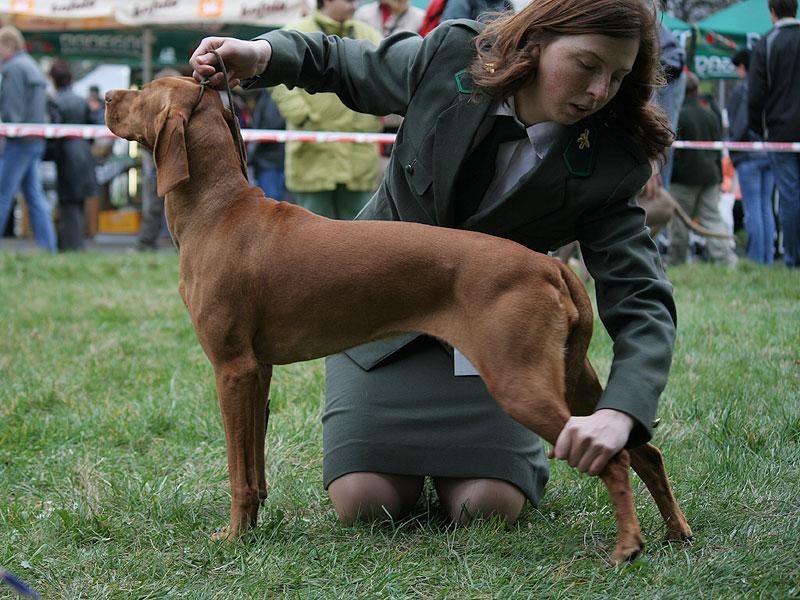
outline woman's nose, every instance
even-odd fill
[[[598,76],[593,79],[587,91],[594,99],[601,101],[605,101],[608,97],[610,86],[610,77],[604,74]]]

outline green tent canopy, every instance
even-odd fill
[[[732,38],[740,46],[751,47],[756,40],[772,28],[772,22],[766,0],[744,0],[717,12],[698,22],[698,26],[705,31],[712,31]]]
[[[659,11],[659,18],[664,25],[670,30],[674,32],[680,32],[690,30],[691,26],[687,23],[665,12]]]
[[[697,23],[698,32],[694,39],[694,62],[693,69],[701,79],[737,79],[735,68],[731,61],[734,54],[741,48],[751,48],[758,39],[772,28],[772,22],[766,0],[743,0],[713,14]]]

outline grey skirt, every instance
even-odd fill
[[[419,338],[390,359],[367,371],[345,354],[330,356],[326,362],[326,404],[323,416],[323,437],[324,451],[323,474],[325,488],[337,478],[348,473],[362,471],[409,475],[467,478],[493,478],[507,481],[521,489],[534,505],[538,503],[549,474],[547,461],[540,438],[500,410],[478,376],[454,376],[452,352],[432,338]]]

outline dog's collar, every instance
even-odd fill
[[[239,156],[241,169],[246,179],[248,180],[246,151],[239,124],[239,120],[237,115],[226,68],[223,60],[217,51],[212,49],[211,51],[217,58],[224,78],[229,107],[232,115],[232,122],[226,119],[230,131]],[[210,82],[210,78],[204,78],[200,83],[200,88],[197,99],[190,113],[190,117],[199,105]]]

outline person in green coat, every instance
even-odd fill
[[[662,111],[650,102],[653,90],[664,82],[657,69],[659,49],[655,7],[647,0],[536,0],[520,11],[483,25],[467,20],[446,21],[424,38],[408,33],[394,33],[377,46],[331,36],[277,30],[250,41],[206,37],[190,59],[195,78],[219,86],[224,82],[213,49],[225,60],[231,84],[300,86],[310,92],[334,92],[352,109],[377,115],[395,113],[405,116],[382,184],[358,218],[408,221],[479,231],[516,241],[543,253],[577,239],[595,283],[599,314],[614,344],[614,356],[603,397],[592,415],[570,419],[549,454],[587,473],[596,475],[618,450],[643,444],[651,438],[659,397],[667,381],[676,329],[676,315],[672,292],[636,197],[674,136]],[[462,523],[477,514],[499,514],[510,523],[516,520],[526,499],[538,503],[548,476],[548,463],[539,438],[499,411],[480,379],[461,364],[458,352],[433,339],[411,334],[363,345],[327,359],[323,479],[340,519],[398,517],[414,509],[426,476],[432,476],[442,505],[451,518]],[[472,190],[481,161],[491,167],[488,187]],[[499,129],[518,129],[509,141],[495,137]],[[489,152],[484,141],[498,140]]]
[[[285,147],[285,168],[286,188],[293,193],[296,203],[322,216],[352,220],[369,200],[376,187],[380,167],[378,147],[375,143],[287,141]],[[288,88],[284,85],[279,85],[270,92],[290,131],[344,131],[374,133],[382,131],[378,117],[351,110],[332,93],[310,93],[299,87]],[[353,17],[358,3],[354,0],[317,0],[317,9],[300,21],[287,25],[285,29],[307,33],[314,32],[367,41],[377,45],[382,38],[381,33]]]

